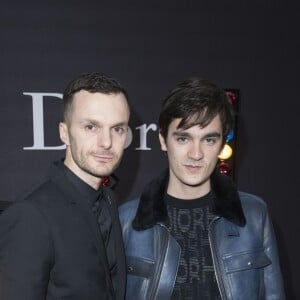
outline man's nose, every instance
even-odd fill
[[[105,130],[105,129],[98,133],[98,137],[97,143],[98,141],[98,146],[104,148],[104,149],[108,149],[111,148],[112,144],[112,138],[110,130]]]
[[[194,142],[191,146],[189,150],[189,154],[188,152],[189,158],[196,160],[199,160],[203,158],[203,152],[200,142]]]

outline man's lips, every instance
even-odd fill
[[[184,167],[190,171],[198,171],[204,166],[202,165],[197,165],[189,164],[185,164]]]
[[[204,166],[202,165],[188,164],[187,164],[184,164],[185,167],[198,168],[200,168]]]
[[[113,159],[113,155],[103,154],[92,154],[92,155],[94,158],[95,159],[99,161],[108,161]]]

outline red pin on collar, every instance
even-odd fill
[[[109,176],[105,177],[103,177],[101,181],[101,186],[107,186],[108,185],[110,180]]]

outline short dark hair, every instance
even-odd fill
[[[229,99],[224,90],[218,87],[213,83],[207,80],[195,77],[192,77],[178,84],[169,94],[165,99],[163,103],[159,118],[159,128],[160,132],[165,139],[167,137],[169,125],[174,119],[178,118],[182,119],[177,128],[187,129],[193,126],[198,125],[202,127],[206,126],[211,122],[213,118],[219,114],[221,120],[223,133],[223,142],[227,135],[228,135],[234,124],[234,111]]]
[[[126,90],[121,86],[119,82],[112,78],[106,75],[96,72],[91,73],[84,73],[78,76],[71,81],[67,86],[64,91],[63,96],[63,110],[64,122],[68,119],[73,99],[74,94],[82,90],[89,91],[87,92],[93,93],[114,94],[118,94],[123,93],[127,100],[128,96]]]

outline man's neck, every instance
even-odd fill
[[[181,184],[175,184],[174,182],[170,181],[169,181],[167,190],[167,194],[174,197],[179,199],[188,200],[200,198],[209,193],[211,190],[210,180],[208,180],[208,181],[199,185],[195,186],[190,186],[185,184],[179,183]]]
[[[83,181],[94,189],[97,190],[99,189],[101,182],[101,178],[97,178],[91,175],[90,175],[83,171],[75,165],[74,164],[70,164],[68,160],[65,160],[64,162],[65,166],[69,169],[78,177]]]

